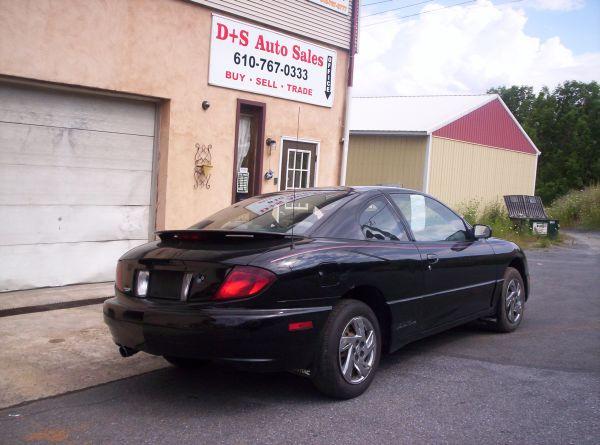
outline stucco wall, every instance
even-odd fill
[[[265,137],[271,137],[279,141],[281,136],[295,135],[298,106],[301,110],[299,138],[320,140],[319,185],[338,185],[347,62],[347,52],[338,50],[334,105],[331,109],[207,85],[211,11],[198,5],[179,0],[18,0],[0,0],[0,75],[80,86],[160,98],[157,228],[182,228],[231,203],[236,100],[240,98],[266,103],[266,120]],[[213,169],[210,190],[193,188],[194,146],[196,142],[213,146]],[[264,151],[264,171],[271,166],[278,177],[279,144],[270,161],[266,147]],[[277,190],[272,180],[263,184],[263,192]],[[210,101],[212,107],[203,112],[201,104],[204,99]]]
[[[370,135],[350,135],[346,184],[355,185],[397,184],[407,188],[422,189],[423,171],[427,138],[423,136],[392,136]]]
[[[502,202],[503,196],[510,194],[534,194],[537,163],[537,155],[495,148],[448,139],[433,137],[430,156],[430,170],[429,193],[454,208],[459,210],[470,201],[475,200],[480,201],[482,205],[498,200]]]

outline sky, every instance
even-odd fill
[[[567,80],[600,81],[600,0],[383,0],[361,0],[359,53],[356,58],[353,96],[366,96],[440,94],[480,94],[495,86],[530,85],[537,90],[544,86],[553,87]]]

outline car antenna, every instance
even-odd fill
[[[296,192],[295,175],[295,171],[292,180],[293,189],[292,210],[292,216],[291,239],[291,249],[294,250],[294,237],[295,215],[295,206]],[[295,156],[297,156],[298,151],[299,135],[300,113],[300,106],[298,106],[297,125],[296,143],[295,150]],[[295,162],[295,157],[294,160]],[[287,182],[287,177],[286,180]]]

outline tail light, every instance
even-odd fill
[[[125,287],[123,282],[124,274],[124,270],[123,272],[124,267],[123,262],[119,261],[118,260],[116,268],[115,285],[118,290],[122,292],[124,292],[124,287]]]
[[[264,269],[250,266],[235,266],[226,277],[220,288],[215,294],[214,299],[219,300],[225,300],[250,297],[257,294],[266,288],[276,280],[276,275]]]

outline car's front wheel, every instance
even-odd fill
[[[332,397],[346,399],[355,397],[363,393],[369,386],[373,379],[379,363],[381,352],[381,333],[377,318],[371,309],[362,302],[350,299],[343,300],[334,307],[321,334],[320,343],[311,374],[315,386],[322,392]]]
[[[497,305],[495,327],[498,332],[512,332],[520,325],[524,317],[525,305],[525,298],[526,294],[523,280],[518,270],[509,266],[505,272],[504,277],[502,293]]]

